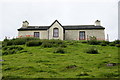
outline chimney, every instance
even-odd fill
[[[96,20],[95,22],[95,26],[101,26],[100,21],[101,20]]]
[[[29,24],[28,21],[23,21],[22,27],[28,27]]]

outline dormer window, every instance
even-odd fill
[[[59,37],[59,29],[58,28],[54,28],[53,31],[53,37]]]

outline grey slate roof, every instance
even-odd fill
[[[64,26],[62,27],[66,30],[75,30],[88,29],[105,29],[105,28],[101,26],[87,25],[71,25],[73,26],[69,25],[68,26]],[[25,28],[21,27],[19,30],[18,28],[18,31],[29,30],[46,30],[51,26],[29,26]]]
[[[64,30],[75,30],[88,29],[106,29],[104,27],[100,26],[88,25],[75,25],[71,26],[72,25],[68,26],[62,26],[66,29]]]
[[[31,30],[46,30],[50,28],[55,22],[58,22],[61,26],[62,27],[66,30],[80,30],[85,29],[83,30],[90,29],[105,29],[105,28],[101,26],[89,25],[69,25],[63,26],[56,20],[49,26],[34,26],[22,27],[18,29],[18,31],[22,31]]]

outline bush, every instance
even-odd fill
[[[98,39],[94,36],[90,36],[90,40],[96,40]]]
[[[99,45],[101,43],[99,41],[95,40],[90,40],[89,39],[88,44],[93,45]]]
[[[94,47],[91,47],[87,49],[86,48],[85,52],[91,54],[98,54],[98,50]]]
[[[8,51],[4,51],[3,50],[2,55],[8,55],[10,53]]]
[[[48,41],[50,42],[48,43],[57,44],[63,44],[63,41],[58,39],[57,40],[53,39],[52,39]]]
[[[83,40],[85,41],[81,41],[81,43],[87,43],[87,41]]]
[[[107,46],[107,44],[105,43],[101,43],[101,46]]]
[[[18,52],[19,51],[23,50],[23,48],[19,46],[11,46],[7,47],[7,46],[3,48],[2,56],[3,55],[14,54]]]
[[[38,46],[42,44],[42,43],[43,42],[39,41],[34,40],[36,41],[33,40],[31,41],[26,42],[26,46]]]
[[[13,45],[14,44],[12,40],[7,40],[9,41],[5,41],[4,44],[7,46]]]
[[[110,42],[108,41],[102,41],[102,43],[106,43],[104,44],[109,45]]]
[[[113,43],[118,44],[120,44],[120,40],[117,40],[113,41]]]
[[[120,47],[120,44],[117,44],[114,46],[119,47]]]
[[[51,43],[47,43],[43,42],[41,46],[45,48],[49,48],[53,47]]]
[[[55,49],[54,52],[55,53],[65,53],[65,50],[63,48],[59,47]]]
[[[112,42],[108,45],[111,46],[115,46],[115,43]]]
[[[8,47],[9,49],[10,50],[14,50],[12,49],[19,50],[23,50],[23,48],[19,46],[12,46]]]
[[[16,45],[22,45],[26,43],[26,40],[21,38],[16,38],[18,39],[12,40],[15,46]]]
[[[64,48],[68,46],[65,44],[62,44],[59,46]]]
[[[2,42],[3,46],[18,45],[22,45],[26,43],[27,41],[36,40],[41,40],[39,38],[29,37],[25,37],[23,38],[14,38],[10,40],[5,40]]]
[[[6,46],[1,49],[6,50],[9,48]]]
[[[42,40],[42,47],[46,48],[45,47],[51,48],[49,47],[56,47],[60,46],[63,47],[67,47],[65,43],[61,40],[58,40],[52,39],[50,40]]]

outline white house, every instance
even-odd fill
[[[49,26],[29,26],[29,23],[27,21],[23,21],[23,23],[22,27],[18,29],[18,36],[21,37],[37,37],[41,39],[54,39],[69,40],[89,40],[90,35],[91,36],[95,36],[98,40],[105,40],[105,35],[104,30],[105,28],[100,25],[100,21],[98,20],[95,21],[95,25],[65,25],[67,26],[62,25],[56,20]]]

